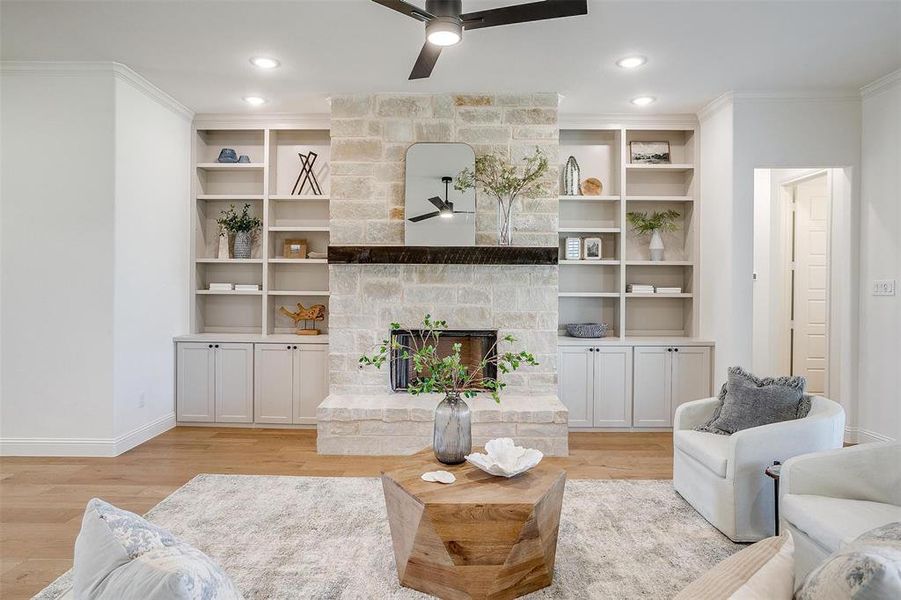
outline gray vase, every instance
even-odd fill
[[[234,258],[239,259],[247,259],[251,258],[252,244],[252,233],[249,231],[239,231],[235,233],[234,246]]]
[[[436,458],[442,463],[450,465],[464,463],[466,455],[470,454],[472,449],[471,424],[471,416],[469,407],[459,394],[448,393],[435,409],[433,448]]]

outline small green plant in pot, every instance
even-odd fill
[[[470,409],[463,398],[472,398],[481,392],[487,392],[496,402],[500,403],[500,394],[506,384],[497,378],[486,376],[488,366],[494,366],[499,374],[511,373],[526,365],[535,366],[539,364],[533,355],[525,350],[497,352],[498,342],[516,343],[516,339],[511,335],[505,335],[493,344],[481,361],[473,365],[465,363],[461,357],[462,344],[454,343],[449,353],[440,353],[438,347],[442,334],[448,329],[446,321],[433,319],[426,314],[418,331],[402,329],[398,323],[391,323],[391,338],[383,340],[373,354],[359,357],[360,367],[373,366],[380,369],[392,353],[403,360],[412,362],[414,377],[406,389],[413,395],[432,393],[444,394],[444,398],[436,407],[434,428],[433,449],[437,459],[446,464],[460,464],[472,450]],[[402,343],[400,339],[410,340],[409,344]]]
[[[651,261],[664,261],[664,246],[660,233],[664,231],[673,231],[679,228],[678,220],[681,216],[678,211],[670,209],[665,211],[651,213],[641,212],[627,212],[627,219],[634,232],[639,235],[651,235],[649,247]]]
[[[226,210],[221,211],[220,216],[217,220],[220,230],[220,235],[234,235],[234,258],[243,259],[251,258],[253,237],[262,225],[262,221],[259,217],[251,216],[250,211],[251,205],[247,202],[239,214],[233,204]]]

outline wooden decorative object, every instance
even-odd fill
[[[602,192],[603,186],[600,180],[592,177],[582,181],[580,185],[580,190],[583,196],[600,196]]]
[[[279,311],[294,321],[295,333],[298,335],[319,335],[321,331],[313,326],[307,326],[311,323],[315,326],[315,322],[324,320],[326,312],[326,306],[319,304],[306,308],[301,303],[297,303],[298,311],[292,312],[284,307],[280,307]],[[298,325],[303,322],[303,327]]]
[[[283,254],[284,258],[299,259],[303,259],[307,257],[307,239],[285,239],[283,246]]]
[[[416,456],[409,466],[381,475],[400,584],[445,599],[515,598],[545,587],[552,583],[560,515],[566,475],[563,470],[543,463],[525,473],[510,479],[492,476],[468,464],[449,467],[429,458],[430,449]],[[455,475],[456,482],[446,485],[427,482],[420,478],[422,472],[444,468]]]

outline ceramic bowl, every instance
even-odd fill
[[[486,442],[485,449],[487,454],[477,453],[470,454],[465,457],[466,461],[483,471],[492,475],[510,478],[520,474],[536,466],[543,459],[543,453],[538,450],[516,446],[513,440],[509,438],[499,438]]]
[[[237,161],[239,163],[251,163],[250,159],[248,155],[240,155]]]
[[[581,338],[602,338],[606,336],[608,331],[608,323],[573,323],[566,325],[566,331],[569,336]]]

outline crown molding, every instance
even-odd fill
[[[834,89],[830,90],[800,90],[778,91],[731,91],[732,101],[765,102],[789,102],[796,101],[800,102],[821,101],[858,101],[860,97],[858,90],[846,89]]]
[[[722,94],[711,101],[699,110],[697,114],[698,120],[702,122],[708,119],[721,110],[732,104],[734,93],[730,91]]]
[[[231,113],[199,113],[194,116],[194,129],[259,129],[263,128],[276,129],[282,128],[287,129],[315,129],[330,130],[331,113],[267,113],[253,114]]]
[[[178,115],[189,120],[194,116],[193,111],[159,88],[129,67],[123,64],[115,62],[46,61],[0,61],[0,71],[5,75],[13,75],[26,76],[30,75],[55,76],[87,76],[101,74],[110,74],[115,78],[127,83],[154,101]]]
[[[560,113],[558,117],[558,129],[614,129],[631,128],[654,129],[691,129],[698,125],[697,117],[692,114],[656,114],[608,113],[589,114],[575,113],[570,114]]]
[[[874,96],[891,89],[901,84],[901,69],[898,69],[864,86],[860,90],[860,96],[864,98]]]

